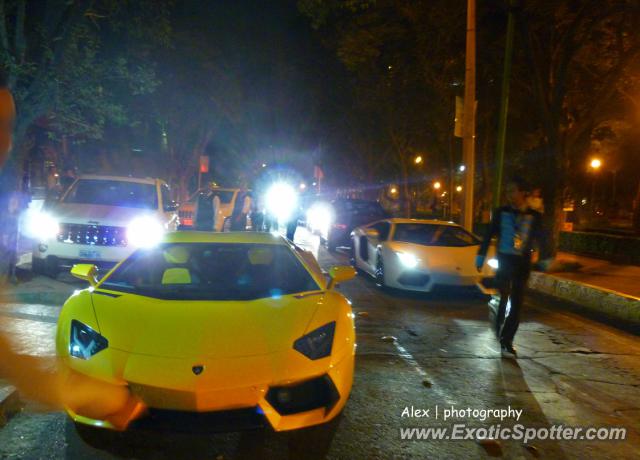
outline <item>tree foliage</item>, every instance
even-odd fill
[[[148,58],[150,49],[169,44],[170,25],[167,13],[169,2],[164,0],[91,0],[44,0],[37,2],[22,0],[2,0],[0,4],[0,64],[8,74],[18,107],[16,138],[19,146],[30,126],[36,122],[47,127],[52,135],[63,134],[78,140],[101,138],[107,123],[123,124],[128,122],[128,103],[132,97],[151,92],[156,88],[158,83],[153,64]]]
[[[533,103],[537,111],[528,115],[535,118],[535,127],[539,135],[538,156],[530,159],[530,166],[534,169],[543,168],[548,173],[536,179],[542,182],[546,204],[546,221],[553,234],[557,235],[561,225],[563,202],[568,193],[569,184],[584,173],[589,147],[601,126],[609,120],[624,118],[629,112],[625,107],[633,106],[633,97],[629,97],[628,90],[636,80],[632,71],[640,56],[640,38],[637,33],[640,22],[640,5],[634,1],[618,0],[596,1],[554,1],[525,1],[522,12],[523,38],[526,44],[528,63],[520,63],[520,75],[528,75],[524,80],[527,96],[514,100],[515,104]],[[556,239],[552,239],[547,252],[554,253]]]

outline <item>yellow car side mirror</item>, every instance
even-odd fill
[[[329,281],[328,289],[334,288],[336,284],[350,280],[354,278],[357,274],[355,268],[351,266],[332,266],[329,271],[330,283]]]
[[[75,264],[72,268],[70,272],[75,277],[83,280],[88,281],[91,286],[95,286],[97,283],[97,276],[96,278],[97,267],[92,264]]]

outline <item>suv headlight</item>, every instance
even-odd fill
[[[71,332],[70,337],[69,352],[71,356],[81,359],[86,360],[104,349],[108,348],[108,340],[88,326],[81,322],[76,320],[71,320]]]
[[[149,216],[138,218],[132,221],[127,228],[127,238],[128,244],[138,247],[148,248],[154,246],[160,242],[165,232],[164,226],[154,218]]]
[[[294,342],[294,349],[312,360],[315,360],[329,356],[331,354],[336,322],[333,321],[312,331]]]
[[[51,215],[45,212],[35,212],[28,215],[27,220],[27,231],[28,235],[41,241],[45,241],[56,237],[60,231],[59,221]]]

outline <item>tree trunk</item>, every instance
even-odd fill
[[[633,204],[634,204],[633,209],[632,225],[634,230],[636,234],[640,234],[640,181],[638,184],[636,195]]]

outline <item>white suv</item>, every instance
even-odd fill
[[[176,230],[178,225],[177,204],[170,199],[169,187],[164,181],[157,179],[91,175],[84,175],[79,177],[59,200],[45,207],[42,212],[29,216],[27,232],[36,239],[33,250],[32,267],[34,272],[54,276],[63,268],[69,268],[76,262],[91,262],[106,268],[111,267],[129,255],[136,249],[157,243],[165,232]]]

